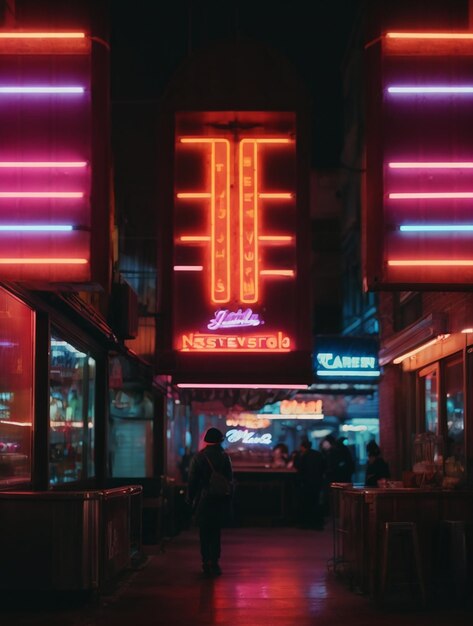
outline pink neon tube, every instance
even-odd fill
[[[403,200],[408,199],[464,199],[473,198],[473,192],[422,192],[418,193],[391,193],[387,195],[391,199],[399,199]]]
[[[20,264],[37,265],[56,264],[54,265],[62,264],[66,265],[67,264],[80,265],[88,263],[88,260],[84,258],[53,258],[49,257],[43,258],[13,258],[0,258],[0,264]]]
[[[388,266],[399,267],[409,267],[432,266],[440,267],[441,266],[448,267],[473,266],[473,260],[439,260],[435,259],[411,260],[408,259],[404,260],[387,260]]]
[[[83,168],[87,166],[87,162],[83,161],[0,161],[0,168]]]
[[[19,198],[17,199],[26,198],[82,198],[85,194],[82,192],[12,192],[0,192],[0,198]]]
[[[2,32],[0,35],[0,39],[82,39],[86,37],[84,32],[13,32]]]
[[[437,162],[389,162],[388,166],[392,169],[462,169],[466,169],[473,168],[473,161],[459,162],[446,162],[441,161]]]

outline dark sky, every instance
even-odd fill
[[[340,72],[340,67],[359,4],[359,0],[275,0],[271,2],[264,0],[207,1],[177,0],[170,2],[143,0],[111,0],[112,26],[112,89],[114,100],[159,98],[172,75],[189,54],[220,40],[239,37],[252,39],[269,45],[287,58],[295,68],[311,94],[313,109],[312,122],[313,126],[312,161],[316,167],[333,167],[339,163],[343,123]]]

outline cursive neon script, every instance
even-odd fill
[[[272,435],[269,433],[259,435],[253,431],[232,429],[226,432],[226,436],[229,443],[234,443],[241,442],[244,444],[259,444],[270,445],[272,441]]]
[[[234,312],[230,311],[227,309],[220,309],[215,312],[215,317],[211,319],[207,326],[209,330],[217,330],[221,328],[250,327],[258,326],[264,323],[260,318],[258,313],[253,313],[252,308],[247,308],[244,312],[241,308]]]

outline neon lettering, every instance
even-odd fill
[[[226,437],[229,443],[236,443],[240,442],[244,444],[257,444],[270,445],[272,441],[272,434],[268,433],[263,434],[259,435],[253,431],[232,429],[226,432]]]
[[[219,310],[215,312],[215,317],[211,319],[207,327],[210,330],[217,330],[221,328],[250,327],[258,326],[264,323],[259,317],[258,313],[253,313],[252,309],[250,307],[244,311],[240,308],[236,312],[232,312],[227,309]]]
[[[199,351],[204,352],[208,351],[217,352],[289,352],[291,349],[291,339],[281,331],[274,334],[262,335],[255,335],[248,337],[236,335],[219,335],[195,333],[193,332],[181,335],[180,348],[181,351]]]

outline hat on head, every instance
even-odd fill
[[[209,428],[206,433],[204,438],[204,442],[213,444],[220,443],[224,440],[224,436],[222,432],[216,428]]]

